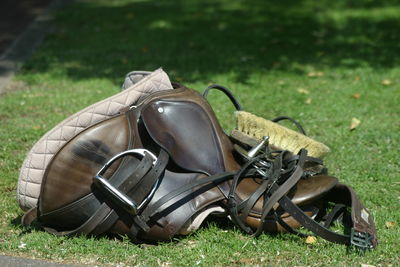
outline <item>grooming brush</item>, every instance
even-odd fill
[[[305,135],[285,127],[274,122],[244,111],[235,111],[236,121],[236,129],[232,131],[232,137],[250,146],[253,146],[262,140],[264,136],[269,136],[269,145],[275,149],[288,150],[295,154],[297,154],[301,148],[305,148],[308,152],[308,155],[317,158],[322,158],[331,151],[327,146],[320,142],[316,141]]]

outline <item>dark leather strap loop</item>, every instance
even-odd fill
[[[346,206],[342,204],[336,204],[332,210],[329,214],[327,214],[324,224],[325,227],[330,227],[333,222],[339,218],[339,216],[343,215],[344,211],[346,210]]]
[[[288,232],[292,234],[296,235],[300,237],[307,237],[308,235],[301,232],[295,229],[286,223],[276,212],[277,211],[274,211],[273,215],[276,221]]]
[[[147,172],[151,169],[153,160],[152,159],[147,153],[145,156],[140,162],[136,168],[134,172],[133,172],[126,178],[125,178],[123,183],[119,186],[119,190],[123,192],[129,192],[143,177]]]
[[[226,88],[220,85],[218,85],[214,84],[206,88],[204,92],[203,91],[203,96],[206,100],[208,95],[208,94],[211,89],[216,89],[225,93],[231,101],[235,107],[237,111],[243,110],[242,109],[242,108],[238,101],[230,91]]]
[[[294,123],[299,130],[303,135],[306,135],[306,133],[304,129],[300,123],[296,120],[290,117],[286,116],[280,116],[278,117],[277,117],[271,120],[273,122],[278,122],[282,120],[288,120]]]
[[[21,219],[21,224],[26,227],[31,225],[32,222],[37,218],[37,214],[38,212],[37,207],[34,207],[25,212]]]

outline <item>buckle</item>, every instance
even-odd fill
[[[268,176],[267,169],[263,168],[261,168],[256,165],[258,163],[254,163],[256,164],[253,164],[254,169],[255,167],[256,172],[258,172],[263,178],[264,179],[268,178]]]
[[[118,204],[125,210],[132,215],[136,215],[149,200],[151,199],[159,185],[159,180],[155,183],[149,193],[143,201],[138,205],[130,198],[125,194],[112,185],[108,180],[103,177],[104,174],[113,163],[117,160],[125,156],[132,155],[138,155],[143,157],[147,154],[151,156],[153,160],[153,167],[157,159],[157,158],[154,154],[149,151],[145,149],[132,149],[120,153],[111,158],[97,173],[93,178],[93,183],[105,194]]]
[[[364,251],[368,249],[372,249],[373,247],[372,241],[373,237],[369,233],[365,232],[360,232],[352,228],[351,230],[350,239],[350,243],[358,249],[362,251]]]
[[[269,136],[264,136],[262,140],[258,145],[254,147],[249,151],[248,150],[247,156],[250,158],[252,158],[256,156],[261,149],[268,146],[269,142]]]

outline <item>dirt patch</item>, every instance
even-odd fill
[[[38,15],[42,13],[51,1],[52,0],[34,0],[36,1],[28,0],[1,0],[0,3],[0,56],[4,51],[24,30],[34,19]]]
[[[28,86],[25,82],[13,80],[14,81],[10,81],[0,92],[0,96],[7,93],[11,91],[24,90],[29,89],[29,84]]]

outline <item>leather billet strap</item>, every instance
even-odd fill
[[[128,191],[128,195],[133,195],[137,196],[150,194],[149,193],[160,180],[162,175],[165,170],[169,160],[169,155],[165,150],[161,149],[156,163],[152,169],[145,175],[141,181],[136,184]],[[147,232],[151,229],[143,218],[141,214],[146,207],[150,200],[148,197],[147,201],[145,200],[141,203],[141,207],[138,208],[136,215],[132,216],[133,222],[130,228],[130,232],[129,237],[134,241],[138,241],[138,235],[140,230]]]
[[[303,233],[296,229],[295,229],[285,222],[278,214],[274,209],[273,213],[273,217],[286,231],[290,233],[298,236],[303,238],[308,236],[308,234]],[[318,208],[314,207],[312,207],[312,214],[318,214],[319,210]]]

